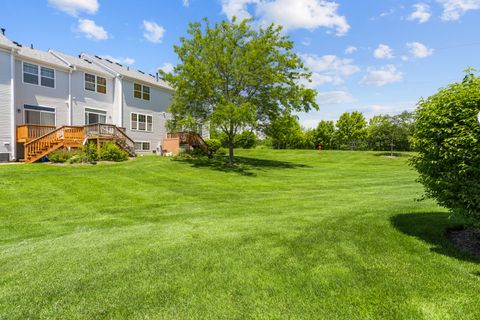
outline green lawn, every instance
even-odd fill
[[[94,166],[55,166],[47,164],[0,166],[0,319],[366,319],[480,319],[480,264],[452,248],[444,239],[445,228],[456,224],[445,211],[430,201],[415,202],[422,194],[422,187],[415,182],[416,173],[407,166],[407,157],[389,158],[375,153],[307,151],[237,150],[242,166],[232,171],[218,163],[205,161],[180,161],[150,156],[119,164],[101,164]]]

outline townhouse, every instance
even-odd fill
[[[29,46],[23,46],[7,38],[3,29],[0,38],[0,161],[14,161],[24,158],[24,147],[30,138],[20,139],[19,127],[30,126],[24,130],[34,139],[53,130],[64,126],[77,127],[99,124],[111,125],[117,127],[133,141],[136,153],[147,153],[160,152],[167,137],[166,122],[170,116],[167,110],[172,98],[173,89],[156,75],[148,74],[130,67],[93,55],[82,53],[77,57],[54,50],[42,51]],[[206,129],[202,134],[209,136]]]

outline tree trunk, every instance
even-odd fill
[[[234,162],[234,157],[233,142],[233,138],[229,137],[228,141],[229,153],[229,166],[233,166]]]

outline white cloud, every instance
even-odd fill
[[[480,10],[480,0],[437,0],[443,7],[442,20],[447,21],[454,21],[460,19],[460,17],[468,11],[473,10]]]
[[[304,62],[306,67],[312,71],[312,80],[311,87],[316,87],[323,84],[330,83],[337,85],[342,84],[346,78],[360,71],[360,68],[353,64],[353,59],[343,59],[333,55],[318,56],[313,54],[300,54],[300,56]]]
[[[167,73],[171,73],[174,69],[174,66],[170,63],[165,63],[160,67],[158,69],[163,71]]]
[[[407,20],[413,21],[418,20],[418,23],[423,23],[428,22],[431,16],[430,7],[428,4],[422,3],[418,3],[414,5],[413,6],[414,10],[407,18]]]
[[[377,59],[390,59],[394,58],[393,51],[389,46],[384,44],[380,44],[374,51],[374,57]]]
[[[394,65],[388,65],[383,67],[377,68],[371,68],[367,69],[367,73],[360,83],[366,85],[384,86],[384,85],[388,84],[402,81],[403,77],[402,73],[398,71]]]
[[[85,19],[79,19],[78,22],[77,31],[84,33],[85,37],[89,39],[100,40],[105,40],[109,38],[108,32],[101,26],[98,26],[93,20]]]
[[[182,0],[182,5],[185,7],[189,7],[189,0]]]
[[[226,0],[222,0],[222,11],[230,19],[234,16],[241,20],[252,17],[250,11],[254,11],[256,17],[260,22],[264,24],[273,22],[282,25],[286,30],[297,29],[303,29],[314,30],[320,27],[324,27],[330,29],[335,29],[338,36],[344,35],[349,31],[350,27],[345,16],[339,15],[337,11],[339,6],[337,2],[324,0]],[[249,11],[249,6],[254,6],[255,9]]]
[[[124,65],[131,65],[135,63],[135,59],[127,57],[123,58],[124,57],[114,57],[110,55],[102,55],[101,58],[110,60],[110,61]]]
[[[301,43],[303,46],[310,46],[311,44],[311,39],[308,37],[307,37],[303,39]]]
[[[423,44],[418,42],[410,42],[412,43],[407,43],[406,45],[409,49],[410,53],[416,58],[425,58],[433,54],[434,50],[434,49],[429,48]]]
[[[99,10],[99,5],[97,0],[48,0],[49,4],[55,8],[68,14],[74,16],[78,16],[78,14],[83,12],[89,14],[94,14]]]
[[[344,91],[332,91],[328,92],[318,92],[317,99],[317,103],[320,105],[330,105],[334,104],[351,103],[355,101],[355,100],[348,92]]]
[[[143,24],[144,30],[145,30],[143,35],[149,42],[156,43],[160,43],[163,37],[166,30],[163,27],[152,21],[143,20]]]
[[[353,46],[348,46],[345,51],[345,54],[352,54],[357,51],[357,47]]]

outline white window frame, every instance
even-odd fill
[[[108,113],[107,111],[102,109],[94,108],[85,107],[84,110],[84,116],[88,113],[96,114],[98,115],[105,116],[105,124],[108,124]],[[85,125],[87,125],[86,121],[85,120]],[[97,111],[99,112],[94,112]]]
[[[153,122],[154,116],[152,115],[141,113],[136,112],[132,112],[131,111],[129,120],[130,126],[130,130],[133,131],[143,132],[152,133],[153,131]],[[139,116],[142,115],[146,117],[145,128],[145,130],[143,130],[139,129]],[[137,115],[137,119],[136,124],[137,122],[137,128],[135,129],[132,128],[132,114],[136,114]],[[152,129],[150,130],[148,130],[148,117],[151,117],[152,123],[151,121]]]
[[[54,115],[54,122],[53,126],[55,126],[56,128],[57,121],[56,117],[57,113],[56,107],[47,106],[37,105],[32,105],[30,106],[44,108],[54,109],[54,111],[53,112],[44,110],[36,110],[28,109],[29,104],[24,104],[23,107],[23,121],[25,124],[29,124],[27,123],[26,122],[26,111],[36,111],[40,112],[53,113]]]
[[[86,72],[84,72],[83,75],[84,85],[83,87],[86,92],[102,94],[103,95],[107,95],[108,93],[108,80],[106,77],[102,76],[98,76],[97,74]],[[86,74],[90,75],[95,77],[95,89],[94,91],[86,89],[86,87],[85,85],[87,81],[85,79]],[[105,79],[105,93],[99,92],[98,91],[98,77]]]
[[[133,93],[133,98],[136,99],[147,101],[151,101],[151,97],[152,87],[150,86],[148,86],[138,82],[133,82],[133,90],[132,95]],[[141,96],[140,98],[136,97],[135,96],[135,86],[136,84],[141,86],[141,92],[140,90]],[[149,88],[149,98],[148,100],[143,98],[144,96],[144,88],[147,87]]]
[[[32,62],[22,60],[22,71],[21,69],[22,83],[24,84],[36,86],[39,86],[45,88],[52,89],[56,89],[56,69],[52,67],[47,66]],[[37,67],[37,72],[38,82],[37,84],[29,83],[24,81],[24,73],[25,75],[24,68],[24,64],[26,63]],[[41,67],[53,70],[54,76],[53,78],[54,82],[54,86],[52,87],[41,85],[41,79],[42,77],[41,72]]]
[[[135,144],[140,143],[141,145],[141,149],[136,149],[135,147],[135,151],[140,152],[145,152],[152,151],[152,145],[151,141],[134,141]],[[144,143],[148,143],[149,145],[149,149],[143,149],[143,145]]]

